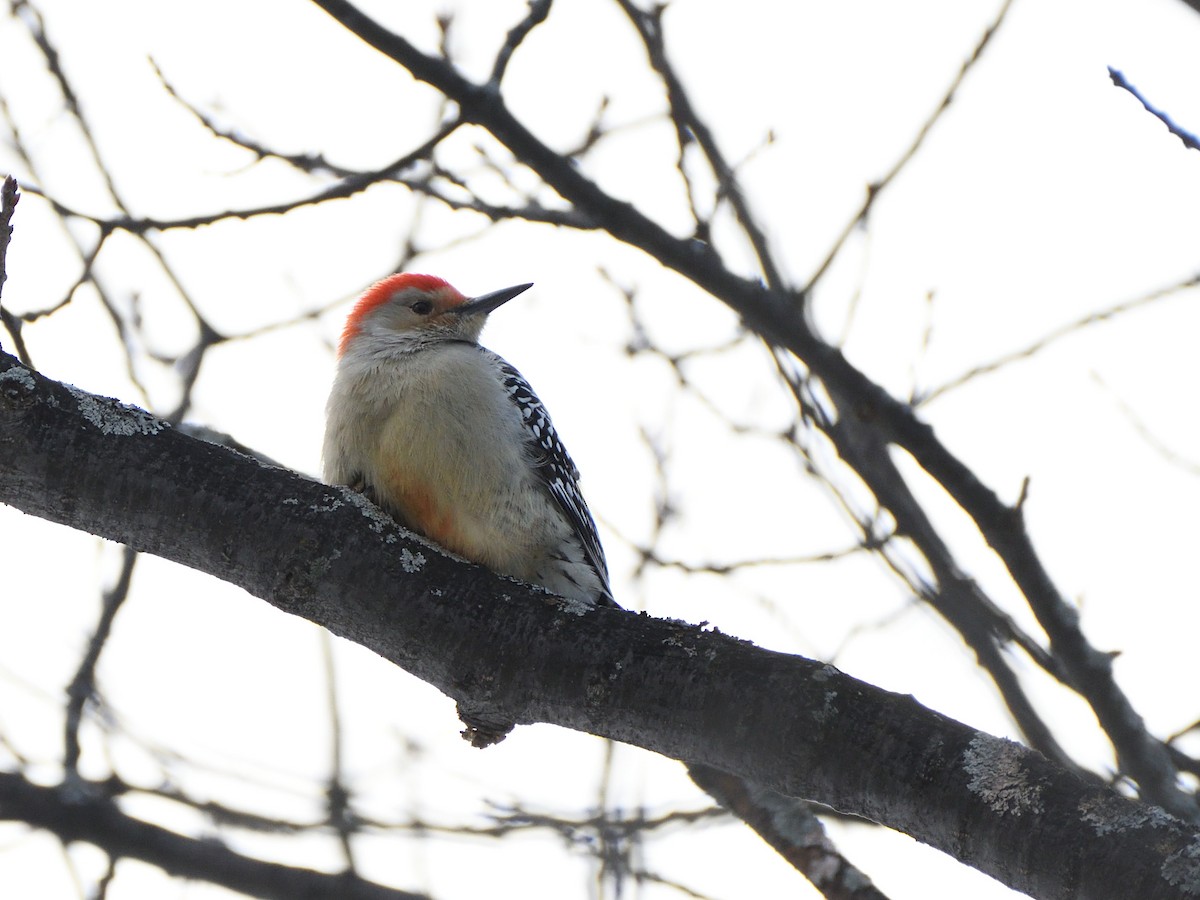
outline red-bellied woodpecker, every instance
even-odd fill
[[[325,481],[359,489],[398,521],[452,551],[497,572],[543,586],[554,593],[591,604],[613,605],[604,556],[592,517],[578,487],[578,472],[538,398],[518,370],[477,342],[488,314],[532,285],[524,284],[468,299],[442,279],[427,275],[397,274],[380,281],[365,292],[351,311],[339,344],[337,372],[328,403],[323,455]]]

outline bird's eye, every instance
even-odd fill
[[[431,301],[424,299],[413,301],[410,307],[413,312],[419,315],[427,315],[433,310],[433,304]]]

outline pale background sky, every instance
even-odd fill
[[[1200,154],[1188,151],[1106,75],[1111,64],[1184,126],[1200,132],[1200,17],[1178,0],[1019,1],[947,114],[821,285],[815,311],[827,334],[846,334],[849,358],[897,394],[934,387],[1087,314],[1179,282],[1200,270]],[[840,512],[774,442],[732,435],[660,362],[623,353],[630,329],[624,302],[596,269],[639,291],[638,308],[654,337],[675,352],[723,344],[734,317],[636,254],[587,235],[511,226],[483,233],[479,220],[425,207],[423,244],[456,243],[419,261],[470,294],[531,280],[537,286],[492,319],[483,340],[522,369],[546,403],[583,474],[622,603],[817,658],[995,734],[1016,733],[956,635],[907,597],[874,559],[760,569],[721,579],[659,570],[632,586],[630,541],[648,540],[655,483],[641,427],[670,447],[669,487],[685,516],[665,533],[659,550],[690,562],[817,553],[854,543]],[[1008,501],[1032,478],[1027,514],[1034,542],[1098,648],[1120,650],[1118,680],[1160,736],[1194,722],[1196,591],[1193,569],[1200,447],[1195,421],[1197,293],[1192,289],[1062,340],[1036,356],[942,396],[923,411],[948,445]],[[320,152],[343,166],[376,167],[420,144],[437,120],[436,98],[311,5],[268,1],[193,4],[40,2],[39,6],[126,202],[137,214],[170,217],[288,200],[315,192],[317,182],[211,138],[157,83],[148,56],[183,97],[231,127],[286,153]],[[676,0],[666,18],[670,51],[730,160],[748,158],[741,181],[791,276],[801,283],[815,268],[864,195],[907,146],[1001,5],[993,2],[718,3]],[[129,734],[87,744],[83,771],[153,785],[167,768],[192,793],[298,819],[318,817],[329,748],[319,630],[209,578],[145,557],[100,667],[101,688]],[[167,233],[156,240],[215,327],[231,335],[329,306],[327,316],[216,349],[205,361],[191,416],[294,468],[315,475],[335,338],[353,293],[393,265],[414,209],[403,189],[382,186],[351,199],[279,216]],[[447,699],[360,648],[334,641],[349,770],[364,814],[459,824],[512,801],[564,815],[594,805],[604,746],[597,740],[546,726],[522,728],[492,751],[469,749]],[[561,3],[515,57],[504,86],[511,105],[552,146],[576,143],[608,94],[607,124],[625,126],[588,158],[587,172],[676,231],[686,226],[659,94],[628,27],[608,2]],[[60,695],[94,626],[99,584],[114,573],[120,553],[96,539],[0,508],[0,732],[52,782],[61,753]],[[588,897],[589,859],[554,840],[408,840],[364,838],[363,875],[439,896]],[[0,19],[0,87],[55,199],[100,216],[114,212],[23,25]],[[166,412],[179,396],[170,368],[141,360],[148,398],[131,384],[111,322],[85,289],[65,309],[24,330],[34,362],[48,376]],[[810,896],[798,877],[745,828],[732,824],[676,833],[647,847],[647,866],[710,897]],[[838,845],[894,898],[1013,897],[993,881],[882,829],[834,827]],[[16,312],[56,303],[79,270],[44,202],[27,193],[19,208],[3,301]],[[695,364],[690,373],[712,403],[739,423],[779,429],[791,415],[764,353],[750,343]],[[424,49],[436,46],[435,10],[456,10],[455,57],[477,79],[523,3],[363,4]],[[139,297],[152,350],[177,354],[194,338],[174,292],[132,238],[114,237],[98,268],[122,303]],[[79,896],[53,838],[0,827],[0,890],[52,900]],[[609,801],[657,812],[706,805],[678,764],[617,747]],[[1083,704],[1029,673],[1067,749],[1098,771],[1111,772],[1111,755]],[[974,532],[934,498],[969,570],[1023,622],[1031,621]],[[124,863],[109,898],[225,896]],[[311,866],[338,866],[334,843],[236,837],[235,847]],[[147,801],[144,814],[191,833],[211,827],[197,817]],[[71,849],[85,882],[104,871],[97,851]],[[1193,469],[1168,460],[1144,438],[1125,407]],[[21,170],[0,139],[0,170]],[[683,895],[647,885],[647,898]]]

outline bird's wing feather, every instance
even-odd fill
[[[503,375],[503,383],[509,398],[522,415],[533,453],[536,473],[571,524],[592,568],[597,572],[610,601],[611,597],[606,560],[594,520],[579,488],[579,472],[564,446],[544,406],[520,372],[497,355],[497,360]]]

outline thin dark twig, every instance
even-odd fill
[[[1189,458],[1175,450],[1158,437],[1129,404],[1125,401],[1094,371],[1092,377],[1112,398],[1118,409],[1134,430],[1150,448],[1160,455],[1166,462],[1181,469],[1193,476],[1200,476],[1200,462]]]
[[[567,838],[573,843],[588,844],[594,833],[607,828],[625,833],[668,829],[719,820],[729,815],[721,807],[711,806],[691,811],[675,810],[650,817],[642,809],[635,812],[610,808],[605,803],[585,816],[567,817],[529,810],[521,807],[492,804],[493,812],[486,817],[491,824],[479,826],[449,823],[414,815],[401,819],[373,818],[369,815],[355,814],[359,831],[375,833],[403,833],[420,836],[430,833],[502,838],[516,833],[547,829]],[[309,820],[287,819],[232,808],[210,800],[200,800],[169,784],[145,788],[127,786],[114,777],[106,782],[112,795],[144,795],[166,799],[201,813],[215,825],[266,834],[303,834],[328,832],[327,817]]]
[[[91,221],[104,233],[120,231],[136,234],[177,229],[193,229],[231,218],[244,220],[265,215],[281,215],[305,206],[318,204],[333,199],[343,199],[363,191],[381,181],[396,179],[399,173],[419,161],[426,159],[435,147],[460,125],[458,120],[442,126],[432,137],[417,148],[378,170],[357,173],[312,195],[283,203],[238,210],[231,210],[177,219],[161,219],[142,217],[122,216],[106,219],[80,212],[56,200],[37,188],[27,188],[43,197],[59,215]]]
[[[626,812],[601,808],[589,815],[575,818],[533,812],[519,807],[495,807],[497,812],[489,817],[493,824],[489,826],[446,826],[415,819],[404,825],[410,829],[424,829],[450,834],[462,834],[478,836],[503,836],[513,833],[542,829],[552,831],[567,838],[574,843],[589,842],[596,831],[606,829],[631,834],[728,818],[728,812],[721,807],[711,806],[695,810],[676,810],[649,817],[642,808]]]
[[[160,84],[170,97],[191,114],[207,130],[214,136],[249,151],[259,160],[273,159],[285,162],[297,169],[309,174],[327,173],[340,178],[344,178],[359,174],[354,170],[336,165],[320,154],[293,155],[281,153],[231,129],[221,127],[208,115],[182,96],[161,70],[153,58],[149,62]]]
[[[7,279],[6,263],[7,259],[7,252],[13,233],[12,218],[20,198],[20,194],[17,181],[12,175],[6,175],[0,192],[0,298],[2,298],[3,287]]]
[[[7,278],[7,252],[13,232],[12,219],[20,194],[16,179],[7,175],[0,191],[0,295]],[[32,368],[32,363],[21,332],[23,323],[21,318],[12,314],[0,303],[0,320],[11,335],[15,350],[23,363]]]
[[[128,596],[137,552],[125,546],[122,550],[122,566],[117,580],[112,587],[103,593],[101,614],[95,631],[67,691],[68,702],[66,710],[64,742],[64,766],[68,779],[79,779],[78,764],[81,753],[79,735],[85,704],[96,695],[95,671],[101,654],[106,644],[118,611]]]
[[[332,187],[313,195],[284,203],[238,210],[231,210],[177,219],[163,219],[123,216],[104,219],[75,209],[51,197],[37,187],[29,187],[30,191],[43,197],[59,215],[89,221],[100,227],[102,233],[124,231],[133,234],[143,234],[153,231],[166,231],[174,229],[193,229],[227,219],[239,219],[243,220],[266,215],[281,215],[306,206],[318,204],[327,200],[345,198],[366,189],[374,183],[374,179],[361,176],[352,180],[348,179]]]
[[[69,304],[78,290],[93,280],[93,268],[108,235],[102,235],[90,251],[83,255],[81,270],[75,281],[64,293],[61,299],[49,307],[28,311],[21,314],[20,319],[27,324],[53,314]],[[76,247],[81,251],[82,247]]]
[[[605,94],[600,100],[587,132],[579,144],[565,150],[564,155],[573,158],[581,157],[589,151],[604,137],[611,133],[611,129],[606,128],[604,120],[610,103],[610,98]]]
[[[1176,136],[1188,150],[1200,150],[1200,138],[1178,125],[1165,113],[1153,106],[1125,77],[1119,70],[1109,66],[1108,73],[1114,85],[1129,92],[1140,102],[1144,109],[1161,121],[1172,135]]]
[[[355,873],[356,868],[353,838],[359,827],[351,802],[351,793],[345,782],[342,744],[343,738],[340,707],[337,693],[336,672],[332,646],[332,637],[328,631],[321,630],[320,640],[325,676],[327,706],[330,719],[331,743],[330,771],[326,786],[326,794],[328,821],[338,838],[348,872]]]
[[[704,563],[690,563],[679,559],[662,557],[652,546],[631,545],[633,550],[637,553],[643,562],[662,568],[672,569],[690,574],[728,575],[741,570],[766,567],[820,564],[836,561],[861,553],[874,550],[891,536],[878,539],[864,540],[844,549],[790,557],[771,557],[740,559],[727,563],[708,562]]]
[[[1007,16],[1012,0],[1005,0],[997,16],[987,28],[971,54],[962,66],[939,104],[923,124],[913,142],[882,178],[868,186],[866,197],[861,207],[844,228],[806,286],[809,292],[823,276],[840,252],[854,230],[865,221],[879,195],[900,173],[914,157],[935,125],[949,107],[967,75],[981,58],[984,51]]]
[[[27,13],[23,20],[31,37],[42,54],[48,70],[61,91],[69,115],[77,121],[81,127],[86,148],[110,196],[116,199],[118,195],[113,179],[99,152],[98,146],[94,139],[76,93],[61,64],[59,53],[47,34],[42,13],[28,0],[22,0],[20,5]]]
[[[0,305],[0,321],[9,333],[12,339],[13,349],[22,363],[31,369],[36,368],[33,363],[22,333],[24,323],[20,317],[11,313],[4,307]]]
[[[89,900],[105,900],[108,896],[108,891],[115,878],[117,859],[115,856],[109,856],[107,864],[104,873],[97,882],[95,891],[89,898]]]
[[[37,179],[38,167],[28,151],[20,128],[4,96],[0,92],[0,115],[8,127],[11,137],[10,146],[31,177]],[[66,237],[84,264],[83,275],[94,287],[103,304],[111,308],[111,301],[103,284],[93,273],[91,267],[94,256],[103,242],[103,237],[90,254],[85,252],[79,238],[61,216],[57,219]],[[30,319],[14,317],[0,306],[0,317],[13,336],[15,348],[23,363],[34,369],[33,364],[22,335],[23,324]],[[55,308],[59,308],[71,299],[74,287]],[[137,385],[137,379],[133,376],[132,381]]]
[[[595,221],[573,209],[560,210],[546,207],[532,199],[522,206],[500,206],[491,204],[472,194],[465,200],[453,197],[431,180],[396,179],[399,183],[413,191],[439,201],[452,210],[477,212],[496,222],[516,219],[583,230],[591,230],[598,227]]]
[[[640,867],[637,871],[631,873],[631,877],[637,885],[654,884],[669,888],[682,896],[691,900],[717,900],[713,895],[704,893],[689,887],[676,880],[667,878],[653,871]]]
[[[17,819],[54,834],[64,843],[83,841],[94,845],[112,857],[142,860],[178,878],[216,885],[243,895],[276,900],[337,897],[341,900],[427,900],[428,895],[392,888],[348,874],[327,874],[302,865],[292,866],[255,858],[233,851],[218,839],[189,837],[125,814],[116,802],[109,782],[82,781],[76,785],[39,786],[18,773],[0,771],[0,807],[8,818]]]
[[[488,84],[498,89],[514,52],[532,30],[546,20],[553,0],[530,0],[528,15],[509,31],[504,44],[498,52]]]
[[[1156,290],[1137,298],[1118,303],[1088,314],[1051,331],[1036,340],[1021,348],[974,367],[962,374],[932,389],[915,394],[912,402],[916,405],[924,404],[979,377],[996,371],[1017,361],[1030,358],[1054,343],[1082,329],[1111,319],[1169,297],[1189,288],[1200,286],[1200,273],[1176,284]]]
[[[658,5],[650,12],[642,11],[630,0],[618,0],[619,4],[637,30],[646,50],[651,67],[656,71],[666,87],[672,118],[678,132],[681,155],[690,135],[696,139],[718,182],[718,199],[723,197],[729,200],[736,217],[754,252],[767,284],[775,290],[786,290],[786,284],[772,256],[765,234],[759,226],[737,182],[736,174],[723,155],[711,130],[696,111],[685,88],[666,55],[662,17],[667,5]]]
[[[24,5],[28,12],[26,25],[35,43],[42,52],[48,70],[58,85],[71,116],[76,120],[95,169],[99,174],[109,195],[122,214],[128,215],[128,210],[101,153],[89,121],[84,114],[73,86],[60,63],[58,52],[46,32],[41,14],[27,1]],[[100,292],[101,303],[121,337],[126,350],[128,368],[132,381],[146,394],[134,365],[135,334],[140,330],[135,316],[133,323],[111,301],[106,293]],[[202,333],[211,332],[210,327],[175,271],[162,252],[144,233],[139,238],[155,259],[159,267],[196,320]],[[191,383],[187,382],[183,391],[176,422],[190,404]],[[95,259],[104,241],[103,233],[92,253],[85,261],[85,275],[89,275]]]

